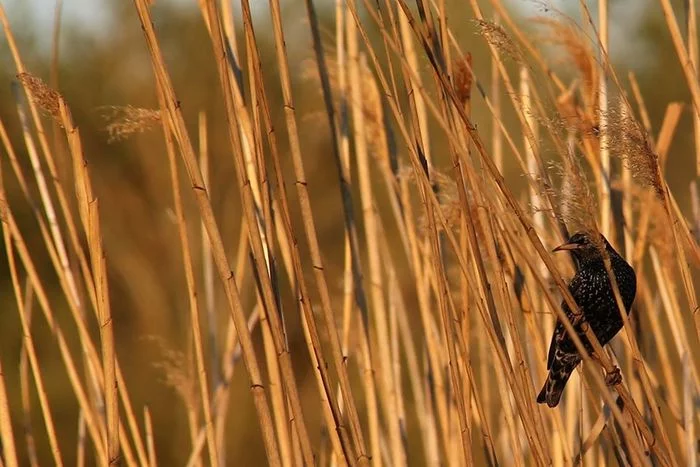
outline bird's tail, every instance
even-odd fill
[[[537,398],[537,403],[545,403],[551,408],[555,407],[559,404],[562,393],[576,365],[553,365],[543,386]]]

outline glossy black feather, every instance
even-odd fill
[[[603,262],[603,256],[599,248],[587,233],[576,233],[566,244],[574,255],[579,265],[579,269],[571,281],[568,287],[574,299],[583,312],[583,320],[574,327],[590,355],[592,349],[581,329],[581,324],[586,321],[602,345],[606,345],[621,329],[623,324],[615,299],[613,289]],[[547,367],[549,371],[548,377],[537,399],[537,403],[546,403],[551,407],[557,406],[569,377],[581,361],[581,357],[562,323],[558,319],[550,344]],[[612,247],[603,237],[602,242],[610,258],[612,269],[616,279],[625,309],[629,314],[636,292],[636,276],[633,269]],[[573,321],[574,316],[567,304],[562,302],[563,312]],[[575,245],[575,249],[571,249],[571,245]]]

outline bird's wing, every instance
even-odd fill
[[[559,340],[557,336],[562,333],[563,327],[557,319],[557,323],[554,330],[550,344],[549,349],[547,365],[548,371],[551,367],[554,359],[556,347]]]
[[[561,341],[563,341],[567,334],[564,326],[558,317],[557,320],[550,344],[548,355],[547,369],[550,369],[555,356],[555,352]],[[574,299],[580,295],[583,283],[579,278],[580,277],[577,273],[570,283],[568,288]],[[573,321],[574,315],[565,301],[562,301],[561,308],[570,321]]]

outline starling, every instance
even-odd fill
[[[592,354],[592,347],[581,328],[582,324],[586,322],[603,347],[621,330],[623,324],[612,287],[604,263],[600,248],[604,246],[608,254],[626,312],[629,314],[636,292],[636,276],[632,267],[619,255],[601,234],[601,242],[595,242],[595,238],[589,233],[579,232],[571,237],[568,242],[554,249],[553,251],[567,250],[571,252],[578,266],[578,270],[568,286],[569,290],[582,312],[579,322],[575,321],[575,316],[565,302],[562,303],[563,311],[572,322],[588,353]],[[545,403],[550,407],[557,407],[569,377],[580,362],[582,358],[562,323],[558,319],[550,344],[547,367],[549,373],[546,381],[537,398],[537,403]]]

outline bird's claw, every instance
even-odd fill
[[[613,386],[621,383],[622,379],[621,372],[619,367],[614,367],[614,369],[606,373],[605,377],[605,381],[608,386]]]

